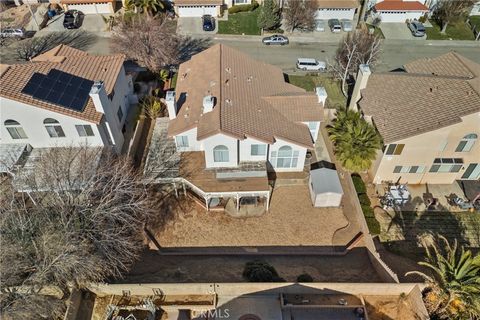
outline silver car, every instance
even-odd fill
[[[282,35],[271,35],[273,36],[266,37],[262,39],[262,43],[266,45],[285,45],[289,44],[289,39],[286,37]]]
[[[322,32],[326,31],[325,30],[325,21],[323,20],[315,20],[315,31]]]
[[[0,34],[0,37],[5,38],[25,38],[25,30],[22,28],[5,28],[7,29],[3,29]]]
[[[425,28],[421,22],[417,21],[413,21],[409,23],[408,26],[411,32],[414,37],[421,37],[425,36]]]
[[[341,22],[343,30],[343,31],[348,32],[352,31],[353,29],[352,22],[351,20],[343,19]]]

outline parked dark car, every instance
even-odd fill
[[[286,37],[282,35],[271,35],[273,36],[266,37],[262,39],[262,43],[266,45],[285,45],[289,44],[289,39]]]
[[[328,19],[328,24],[331,31],[331,32],[336,33],[341,32],[342,30],[342,26],[339,20],[337,19],[330,19],[329,21]]]
[[[69,29],[75,29],[80,27],[80,18],[81,14],[82,13],[77,10],[69,10],[65,12],[63,24],[64,28]]]
[[[210,15],[204,15],[202,16],[202,20],[203,30],[206,31],[214,31],[215,29],[215,18]]]
[[[408,26],[414,37],[421,37],[425,36],[425,28],[421,22],[417,21],[414,20],[408,24]]]

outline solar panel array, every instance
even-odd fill
[[[65,108],[80,112],[83,110],[89,98],[89,93],[94,82],[56,69],[53,69],[46,75],[39,73],[34,73],[28,82],[22,90],[22,93],[27,94],[35,98],[43,101],[61,106]]]

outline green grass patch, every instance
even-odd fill
[[[325,74],[326,75],[287,75],[287,81],[294,85],[302,88],[309,92],[313,92],[316,87],[320,86],[325,87],[328,97],[327,96],[326,108],[338,108],[346,106],[346,99],[343,95],[341,89],[341,85],[339,81],[331,78],[330,76]]]
[[[358,194],[365,193],[366,193],[366,186],[365,184],[359,175],[353,174],[351,175],[355,189]]]
[[[426,27],[427,40],[450,40],[448,39],[457,40],[474,40],[474,36],[472,31],[468,25],[465,22],[461,21],[457,23],[452,23],[447,25],[446,33],[444,34],[441,33],[441,28],[435,21],[431,20],[432,27]]]
[[[218,21],[218,34],[231,34],[260,35],[261,31],[257,24],[257,18],[260,11],[261,10],[257,9],[250,12],[241,12],[233,14],[229,14],[228,21]]]
[[[472,26],[476,26],[476,30],[479,32],[480,32],[480,16],[470,16],[469,19],[470,23]]]
[[[381,227],[379,221],[375,217],[373,208],[371,206],[371,202],[369,198],[366,193],[366,186],[364,182],[358,174],[352,174],[351,176],[362,210],[363,214],[367,224],[369,230],[372,235],[379,235],[381,232]]]
[[[171,80],[171,88],[173,89],[177,88],[176,87],[178,76],[178,72],[174,74]]]
[[[378,235],[381,233],[381,229],[380,224],[378,221],[375,217],[367,217],[366,215],[365,219],[369,230],[372,235]]]

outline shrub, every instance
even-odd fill
[[[352,174],[352,178],[355,189],[358,194],[365,193],[366,193],[366,186],[362,179],[359,175],[355,174]]]
[[[229,8],[228,10],[229,14],[234,14],[239,12],[243,12],[254,11],[259,5],[256,1],[252,1],[252,3],[251,4],[235,5]]]
[[[374,217],[374,212],[373,210],[370,206],[366,205],[361,205],[362,210],[365,217]]]
[[[380,224],[376,219],[375,217],[365,217],[367,225],[369,230],[372,235],[376,235],[380,234],[381,230],[380,228]]]
[[[306,273],[302,274],[300,274],[297,278],[297,282],[314,282],[314,280],[312,276]]]
[[[359,201],[363,208],[363,206],[370,206],[371,204],[371,202],[368,196],[366,195],[368,194],[363,193],[362,194],[358,194]]]
[[[419,18],[419,22],[424,23],[426,22],[427,18],[426,16],[422,16]]]
[[[257,260],[255,261],[247,262],[244,269],[243,273],[243,277],[250,282],[273,282],[282,281],[274,267],[267,263],[268,262],[262,261]]]

